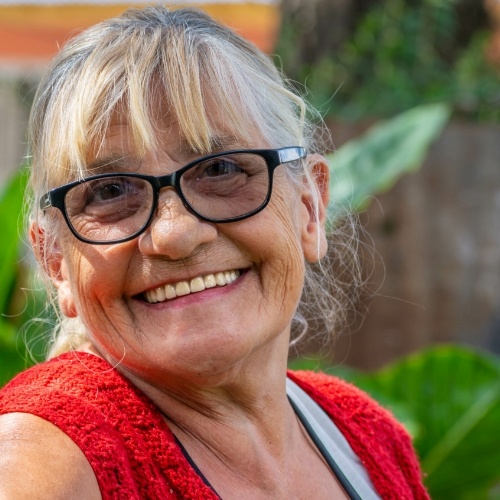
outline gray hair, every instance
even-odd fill
[[[322,151],[321,133],[309,121],[311,114],[306,103],[283,77],[270,59],[251,44],[200,11],[193,9],[170,10],[162,6],[129,10],[122,15],[93,26],[73,39],[61,51],[37,89],[30,119],[29,138],[31,161],[32,219],[44,228],[46,253],[57,232],[55,219],[40,213],[36,203],[44,193],[57,186],[85,176],[89,152],[98,151],[113,114],[117,111],[124,113],[131,128],[134,142],[139,152],[154,149],[157,140],[154,127],[155,104],[159,96],[164,99],[185,140],[193,150],[202,154],[210,152],[216,140],[206,101],[230,122],[235,137],[244,139],[252,129],[274,148],[300,144],[310,153]],[[303,299],[295,318],[294,339],[302,337],[307,329],[306,317],[315,321],[320,315],[325,329],[332,333],[356,297],[358,269],[353,233],[347,236],[345,230],[336,230],[331,255],[334,272],[324,263],[307,267]],[[55,328],[48,357],[77,347],[87,338],[80,320],[64,318]],[[304,162],[298,162],[287,170],[293,182],[311,181],[312,166],[304,169]]]

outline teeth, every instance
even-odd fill
[[[166,299],[166,296],[165,287],[161,287],[156,290],[156,297],[157,301],[162,301]]]
[[[176,292],[175,287],[169,284],[165,286],[165,290],[166,296],[167,299],[171,299],[176,297]]]
[[[204,281],[202,277],[198,277],[193,279],[192,279],[190,283],[190,289],[192,293],[203,291],[205,287]]]
[[[171,284],[148,291],[144,293],[147,302],[152,303],[161,302],[165,300],[169,300],[179,296],[183,296],[217,286],[225,286],[235,281],[240,275],[239,270],[234,270],[201,276],[194,278],[189,282],[183,281],[173,284]]]
[[[223,286],[226,284],[226,280],[225,275],[223,272],[219,272],[214,275],[215,280],[217,285],[222,286]]]
[[[191,292],[189,284],[187,281],[183,281],[176,284],[175,289],[177,297],[178,296],[182,296],[187,295]]]
[[[215,278],[213,274],[209,274],[211,275],[208,275],[203,278],[205,288],[212,288],[216,286],[217,284]]]

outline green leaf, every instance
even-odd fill
[[[402,174],[418,169],[423,161],[430,145],[438,136],[449,119],[450,109],[444,104],[436,104],[416,107],[397,116],[388,121],[375,125],[359,139],[352,140],[342,146],[333,154],[328,156],[331,169],[330,189],[332,202],[329,208],[330,219],[334,221],[347,209],[360,210],[366,207],[371,197],[392,187]]]
[[[426,477],[426,484],[433,499],[491,499],[489,492],[500,479],[500,361],[495,357],[462,348],[448,346],[435,348],[402,360],[371,376],[359,378],[358,385],[372,394],[376,398],[382,397],[385,403],[403,406],[416,421],[415,445],[419,454]]]
[[[0,318],[0,388],[17,373],[27,367],[27,358],[24,346],[19,346],[16,341],[17,335],[16,329],[5,321]]]
[[[19,253],[20,235],[23,227],[22,214],[24,192],[26,185],[26,178],[20,170],[11,180],[0,195],[0,219],[2,222],[2,245],[0,245],[0,311],[3,315],[6,312],[16,280],[17,274],[17,265],[19,258]]]

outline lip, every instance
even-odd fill
[[[147,304],[152,305],[164,304],[172,302],[182,298],[186,298],[200,295],[201,292],[218,291],[225,289],[237,281],[246,273],[247,269],[241,269],[233,268],[222,271],[218,271],[213,273],[202,274],[177,281],[160,284],[150,288],[138,294],[133,297]]]

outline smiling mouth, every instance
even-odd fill
[[[172,283],[144,292],[143,296],[146,301],[151,304],[173,299],[191,294],[200,292],[206,289],[217,287],[223,287],[234,282],[241,274],[239,270],[229,270],[231,271],[220,272],[196,277],[188,281],[181,281],[177,283]]]

